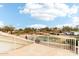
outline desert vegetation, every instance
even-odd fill
[[[38,29],[34,28],[27,27],[23,28],[16,29],[15,27],[10,25],[11,26],[7,26],[7,25],[3,27],[0,27],[0,31],[12,34],[20,35],[21,34],[27,34],[25,33],[30,34],[39,34],[48,33],[53,34],[67,32],[74,31],[78,31],[79,33],[79,28],[74,27],[74,28],[67,26],[63,26],[63,28],[56,28],[58,27],[51,28],[47,27]]]

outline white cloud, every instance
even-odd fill
[[[72,20],[74,24],[79,25],[79,17],[75,16],[76,17],[72,17]]]
[[[53,2],[58,3],[78,3],[79,1],[79,0],[1,0],[0,3],[28,3],[26,2],[31,3],[49,3],[47,2],[51,3],[55,3]]]
[[[0,5],[0,7],[3,7],[3,5]]]
[[[28,26],[29,27],[38,29],[48,27],[46,25],[40,24],[36,24]]]
[[[74,14],[76,14],[78,11],[78,7],[75,5],[74,5],[70,8],[67,4],[61,3],[29,3],[25,4],[24,8],[20,10],[20,13],[26,14],[30,13],[28,14],[31,14],[31,16],[42,19],[43,20],[53,20],[57,17],[71,16]]]
[[[73,16],[71,19],[72,22],[68,24],[59,24],[54,27],[63,28],[61,27],[66,26],[75,27],[77,25],[79,25],[79,17],[77,16]]]
[[[74,5],[73,5],[70,10],[70,12],[69,10],[70,14],[75,14],[79,11],[78,10],[79,7],[78,7]]]
[[[4,25],[3,21],[0,21],[0,27],[3,27]]]
[[[77,25],[75,24],[59,24],[53,27],[63,28],[63,26],[75,27]]]

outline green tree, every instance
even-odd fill
[[[52,30],[50,28],[46,27],[44,28],[39,29],[40,32],[44,32],[48,33]]]
[[[3,32],[10,32],[12,35],[13,30],[14,32],[15,27],[11,26],[4,26],[2,29]]]
[[[64,32],[68,32],[72,31],[72,28],[68,26],[63,26],[62,31]]]

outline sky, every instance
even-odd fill
[[[56,27],[54,26],[58,27],[67,26],[72,26],[79,25],[79,4],[77,3],[65,3],[67,4],[63,3],[0,3],[0,27],[7,25],[11,25],[16,27],[19,28],[31,27],[36,28],[52,27]]]

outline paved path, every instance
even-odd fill
[[[6,55],[19,56],[26,56],[24,55],[29,56],[58,56],[65,55],[63,56],[69,55],[67,56],[72,55],[70,56],[74,55],[76,55],[68,50],[57,48],[53,48],[46,46],[34,43],[32,44],[19,49],[13,51],[7,52],[9,53],[4,55]]]

